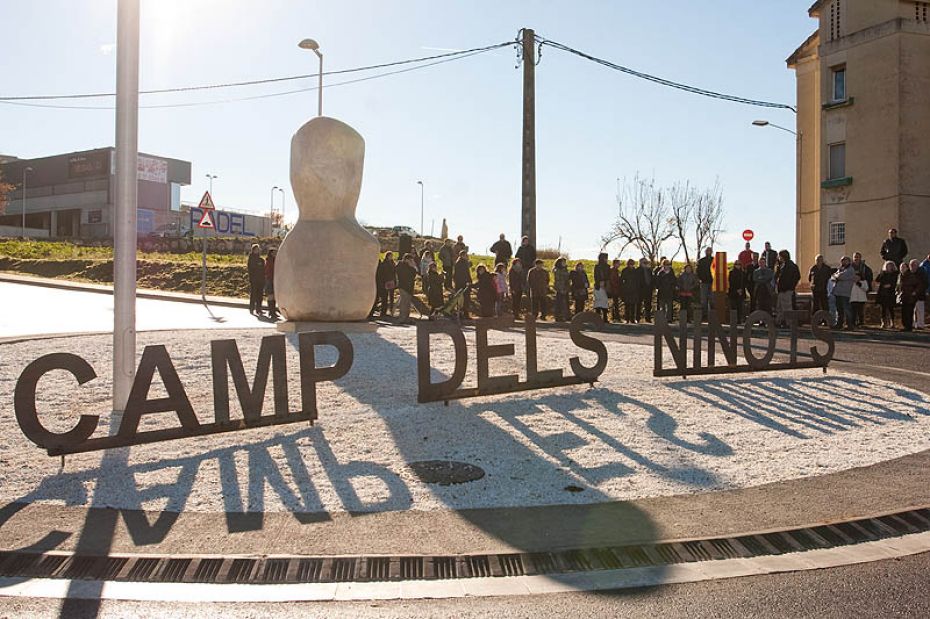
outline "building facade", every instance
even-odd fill
[[[25,180],[25,224],[27,229],[47,232],[33,236],[56,238],[112,238],[113,203],[115,198],[115,148],[103,148],[32,159],[7,158],[0,163],[4,178],[17,187],[9,196],[10,203],[0,221],[0,227],[21,229],[23,205],[23,184]],[[139,234],[178,234],[181,220],[180,187],[191,183],[191,162],[139,153],[138,162],[138,202],[137,225]]]
[[[798,148],[797,259],[802,268],[812,264],[817,254],[823,254],[829,264],[837,265],[841,257],[858,251],[875,267],[880,261],[879,250],[889,228],[896,228],[909,245],[911,257],[925,257],[930,250],[930,1],[900,0],[820,0],[810,7],[809,15],[819,21],[819,28],[787,59],[788,66],[796,71]]]

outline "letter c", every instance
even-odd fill
[[[90,364],[79,356],[69,353],[54,353],[40,357],[27,366],[18,379],[14,394],[14,406],[16,418],[25,436],[37,445],[48,450],[54,448],[67,448],[81,443],[93,434],[99,422],[99,417],[95,415],[81,415],[77,425],[71,430],[65,433],[57,433],[47,430],[39,420],[36,407],[36,394],[37,384],[41,377],[50,371],[58,369],[69,371],[76,378],[79,385],[83,385],[97,376]]]

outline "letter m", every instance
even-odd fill
[[[261,417],[270,368],[274,385],[274,416],[284,416],[288,414],[288,394],[285,343],[285,335],[265,336],[261,341],[254,380],[250,388],[235,339],[211,341],[212,378],[214,399],[215,419],[217,424],[229,423],[230,408],[229,391],[229,375],[230,371],[245,421],[255,420]]]

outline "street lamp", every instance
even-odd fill
[[[27,173],[33,172],[33,168],[28,166],[23,169],[23,178],[21,187],[22,193],[22,237],[25,241],[26,235],[25,231],[26,225],[26,177]]]
[[[420,187],[421,199],[421,237],[424,236],[424,183],[420,180],[418,180],[417,183]]]
[[[790,129],[765,120],[753,120],[752,125],[758,127],[772,127],[789,133],[795,136],[796,144],[796,198],[797,202],[796,233],[796,243],[800,242],[801,213],[802,181],[802,145],[803,132],[795,131]],[[797,248],[796,246],[795,257],[797,260]]]
[[[798,137],[798,132],[792,130],[787,128],[770,122],[766,120],[752,120],[752,125],[759,127],[771,127],[779,129],[790,133]]]
[[[284,189],[279,187],[278,190],[281,194],[281,227],[286,230],[285,221],[285,200],[286,194]]]
[[[271,220],[272,226],[272,237],[274,234],[273,226],[274,222],[274,199],[275,191],[279,189],[278,186],[274,186],[271,188],[270,199],[271,197],[270,203],[270,207],[269,216]]]
[[[212,190],[212,188],[214,179],[218,178],[218,175],[206,174],[205,177],[209,179],[209,191],[212,199],[213,188]]]
[[[319,45],[314,39],[304,39],[298,44],[299,48],[313,51],[319,57],[319,70],[318,101],[318,116],[322,116],[323,79],[323,56],[319,49]]]

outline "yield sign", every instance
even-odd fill
[[[198,227],[208,229],[215,229],[215,226],[211,210],[204,210],[200,219],[198,223]]]
[[[215,209],[215,206],[209,191],[204,193],[204,194],[198,206],[201,210],[211,209]]]

